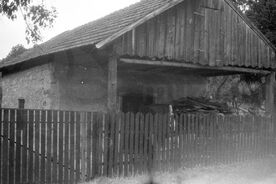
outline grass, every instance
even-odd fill
[[[253,161],[240,164],[226,165],[222,165],[211,167],[205,167],[190,169],[180,169],[175,172],[156,173],[153,175],[153,179],[154,183],[159,184],[276,184],[276,158],[271,158]],[[99,178],[93,181],[84,184],[144,184],[149,183],[149,176],[145,175],[140,176],[124,178]]]

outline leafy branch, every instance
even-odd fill
[[[56,8],[53,7],[49,8],[44,5],[43,1],[39,4],[38,5],[32,4],[32,0],[12,0],[14,1],[6,0],[1,0],[0,7],[0,14],[1,14],[7,17],[12,20],[13,20],[17,19],[19,10],[22,15],[26,25],[26,29],[25,31],[26,35],[26,39],[28,43],[32,42],[34,44],[39,41],[42,41],[41,30],[44,29],[53,27],[54,21],[57,17],[57,13]]]

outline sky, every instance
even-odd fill
[[[61,0],[47,0],[47,5],[56,7],[58,12],[58,16],[56,20],[53,28],[47,30],[43,30],[42,34],[43,38],[43,41],[46,41],[60,33],[74,28],[104,16],[112,12],[120,9],[139,1],[140,0],[79,0],[75,1]],[[4,58],[8,54],[12,47],[18,44],[23,44],[27,49],[33,45],[28,45],[25,39],[25,24],[22,18],[20,17],[14,21],[12,21],[1,15],[0,16],[0,59]]]

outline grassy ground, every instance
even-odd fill
[[[204,168],[187,169],[185,170],[181,169],[175,172],[171,173],[170,172],[164,173],[155,173],[153,177],[156,184],[276,184],[276,158],[270,158],[268,159],[258,160],[253,162],[249,162],[241,164],[237,164],[228,166],[219,166]],[[143,184],[148,183],[150,177],[145,175],[143,176],[132,177],[126,178],[112,178],[114,179],[106,178],[100,178],[85,184]]]

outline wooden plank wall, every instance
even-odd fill
[[[197,64],[213,66],[234,66],[266,68],[275,67],[275,53],[265,40],[261,38],[231,6],[230,7],[226,0],[185,0],[185,1],[148,21],[135,29],[135,39],[133,39],[132,31],[125,34],[115,41],[114,48],[119,55],[124,56],[146,57],[150,59],[173,60]],[[132,40],[135,40],[134,47],[132,47]]]

